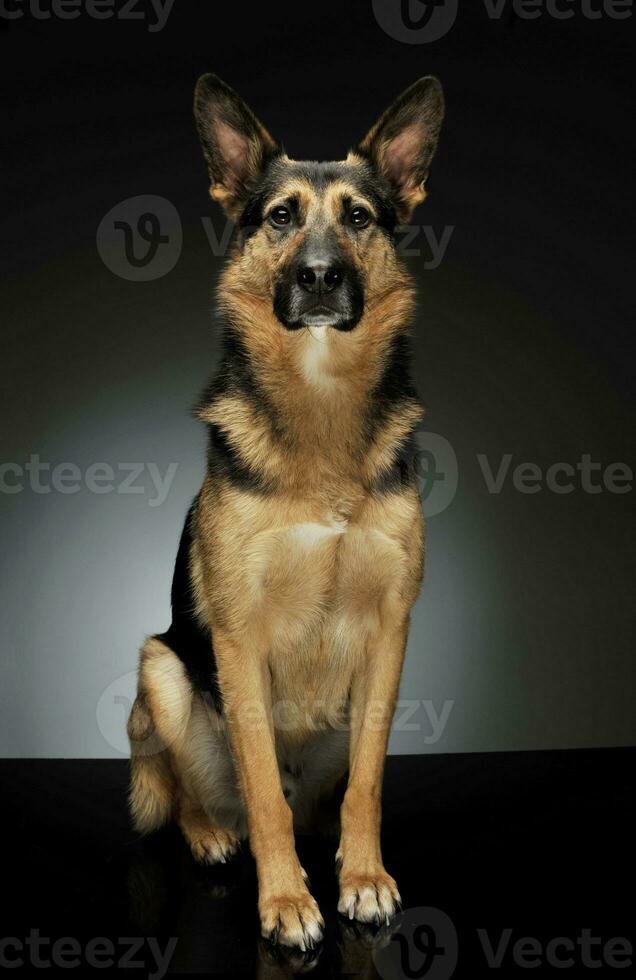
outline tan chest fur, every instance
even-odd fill
[[[248,649],[267,660],[272,680],[272,707],[278,729],[295,737],[323,723],[337,723],[346,702],[353,670],[365,653],[368,643],[389,623],[405,618],[420,585],[423,537],[419,502],[416,494],[378,499],[359,493],[356,500],[329,500],[323,495],[311,500],[255,499],[228,489],[215,499],[205,537],[215,555],[213,581],[208,580],[205,594],[211,598],[211,617],[241,649]]]

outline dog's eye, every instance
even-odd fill
[[[281,206],[277,206],[270,212],[270,219],[274,225],[281,226],[290,224],[291,219],[291,213],[288,208]]]
[[[352,225],[358,228],[363,228],[367,226],[370,220],[370,215],[367,209],[363,207],[354,207],[349,214],[349,220]]]

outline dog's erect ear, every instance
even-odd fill
[[[228,86],[215,75],[207,74],[200,78],[196,86],[194,108],[197,127],[211,181],[210,193],[213,198],[219,201],[232,218],[238,217],[247,198],[252,184],[269,159],[281,152],[281,148],[258,120],[244,101]]]
[[[370,160],[393,188],[398,206],[398,217],[401,222],[407,221],[415,207],[426,198],[426,184],[432,160],[436,150],[444,115],[444,98],[441,84],[435,77],[429,76],[420,79],[399,96],[397,100],[388,108],[354,151]]]

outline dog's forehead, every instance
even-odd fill
[[[369,199],[376,199],[381,191],[378,181],[368,164],[362,159],[351,158],[341,161],[320,162],[291,160],[286,158],[280,158],[273,161],[267,171],[263,189],[267,197],[284,196],[287,190],[301,185],[317,196],[323,196],[335,185],[344,193],[357,193]]]

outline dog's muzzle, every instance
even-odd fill
[[[303,255],[288,268],[276,287],[274,303],[274,312],[282,324],[288,329],[316,326],[330,326],[342,331],[350,331],[356,326],[362,316],[364,303],[362,287],[356,270],[346,264],[325,256],[309,256]]]

